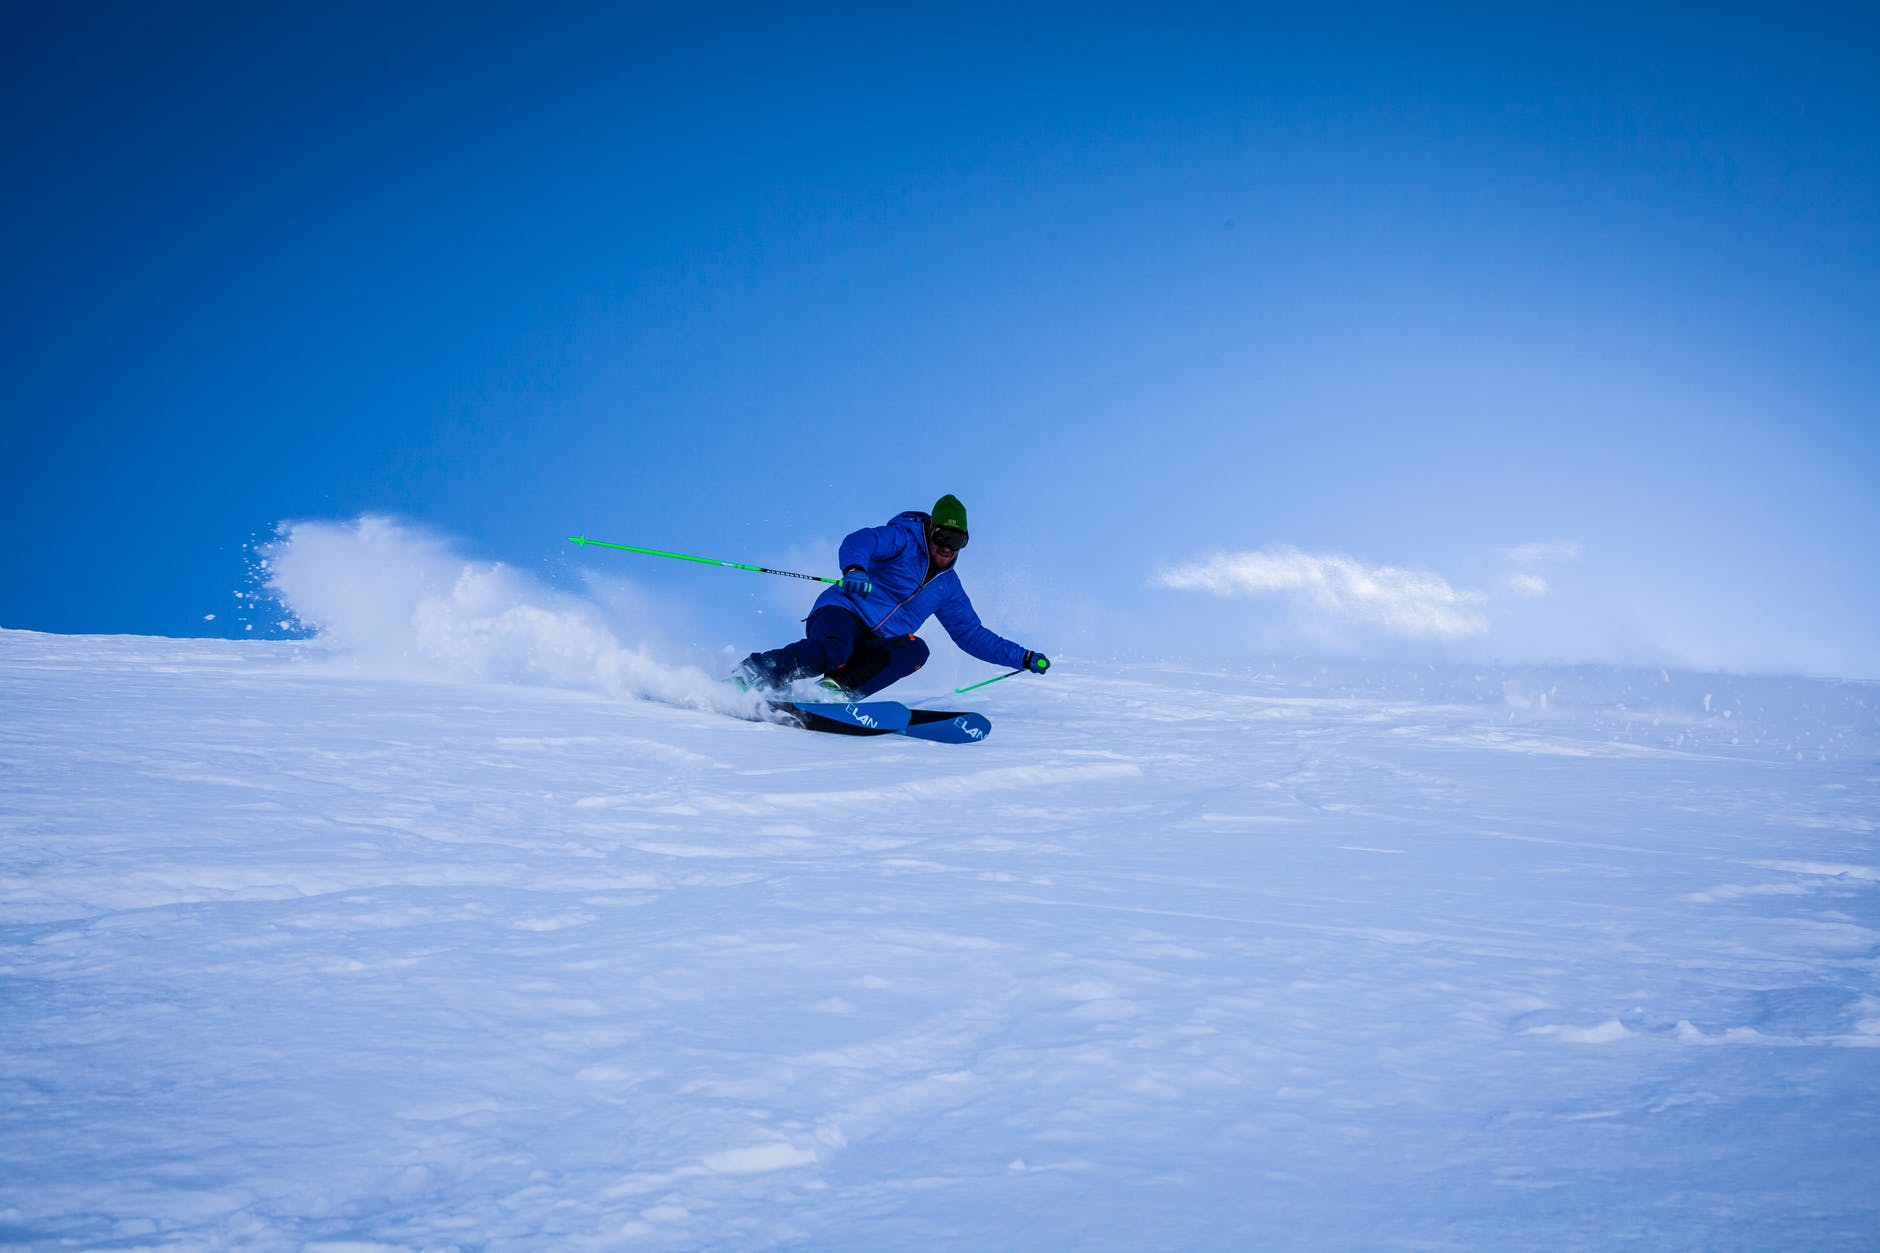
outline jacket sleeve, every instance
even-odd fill
[[[857,565],[867,568],[877,568],[882,561],[897,554],[904,545],[904,536],[891,525],[861,529],[848,535],[840,545],[838,559],[838,568],[844,570]]]
[[[954,584],[949,593],[936,608],[935,614],[956,645],[969,655],[987,663],[1008,668],[1017,668],[1022,665],[1026,650],[1021,646],[1000,636],[983,626],[966,593],[954,575]]]

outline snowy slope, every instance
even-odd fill
[[[1880,733],[1872,685],[1664,674],[1061,666],[978,693],[995,732],[973,747],[813,735],[697,709],[544,687],[370,676],[300,644],[0,635],[0,1242],[32,1248],[451,1249],[1872,1249],[1880,1246]]]

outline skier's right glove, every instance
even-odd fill
[[[853,567],[843,572],[840,585],[844,591],[852,595],[866,595],[872,591],[872,584],[861,567]]]
[[[1028,672],[1042,675],[1049,669],[1050,663],[1049,658],[1040,652],[1026,651],[1020,667]]]

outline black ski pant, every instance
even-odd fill
[[[805,638],[786,647],[757,655],[761,665],[783,681],[814,674],[827,676],[858,695],[871,695],[912,674],[924,664],[931,653],[927,645],[913,634],[878,638],[855,613],[840,606],[830,605],[814,610],[806,622]]]

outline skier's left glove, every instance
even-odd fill
[[[868,578],[865,570],[861,567],[853,567],[844,571],[840,583],[842,590],[852,595],[868,595],[872,590],[872,584]]]
[[[1026,651],[1020,668],[1028,672],[1042,675],[1048,671],[1050,664],[1049,658],[1040,652]]]

